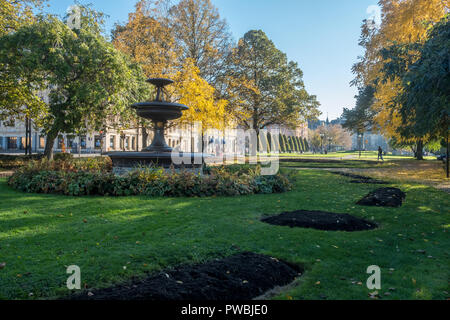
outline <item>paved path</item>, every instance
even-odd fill
[[[393,176],[388,173],[391,172],[387,170],[384,172],[380,173],[380,169],[376,168],[301,168],[285,167],[290,169],[299,170],[312,170],[335,171],[351,173],[368,176],[378,179],[384,179],[389,181],[389,179],[393,180],[398,178],[397,176]],[[450,193],[450,180],[445,181],[444,179],[412,179],[408,180],[407,178],[403,179],[397,179],[400,180],[405,180],[402,182],[407,182],[418,183],[430,186],[445,192]],[[413,170],[415,168],[409,168]]]

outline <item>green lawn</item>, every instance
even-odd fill
[[[367,266],[378,265],[382,271],[382,299],[443,299],[448,298],[449,258],[450,199],[446,193],[422,185],[398,184],[407,194],[406,202],[402,208],[373,208],[356,206],[355,202],[376,186],[347,183],[349,179],[321,171],[296,171],[296,185],[294,191],[285,194],[259,195],[230,198],[206,198],[202,199],[129,197],[119,198],[85,197],[80,198],[49,195],[25,194],[9,189],[4,178],[0,180],[0,263],[6,262],[6,267],[0,270],[0,299],[31,298],[49,298],[66,295],[66,267],[74,264],[81,267],[82,283],[87,287],[102,287],[179,264],[194,263],[225,256],[244,250],[271,255],[303,266],[307,269],[296,285],[276,298],[284,299],[368,299],[369,290],[365,286]],[[379,222],[380,228],[372,231],[349,233],[272,226],[259,221],[262,214],[274,214],[298,209],[323,210],[350,214]],[[388,297],[383,295],[390,288],[395,288]]]
[[[279,154],[280,158],[303,158],[307,159],[314,158],[320,159],[335,158],[351,161],[352,160],[372,160],[376,161],[378,159],[378,155],[377,151],[361,151],[361,158],[358,151],[340,151],[338,152],[331,152],[327,154],[319,154],[307,153],[303,154],[287,153],[283,153]],[[411,156],[394,155],[389,153],[385,156],[383,156],[384,160],[408,160],[415,159]],[[435,160],[437,157],[430,156],[428,157],[424,157],[424,159],[429,160]]]
[[[378,168],[382,169],[383,168],[394,167],[398,166],[398,161],[388,161],[384,162],[370,161],[344,160],[338,160],[335,162],[322,162],[316,161],[308,162],[304,162],[286,161],[280,162],[280,166],[284,167],[299,168],[358,168],[363,169],[374,168]]]

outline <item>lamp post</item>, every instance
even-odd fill
[[[332,139],[330,136],[328,139],[329,144],[328,142],[328,152],[332,151],[331,150],[331,143]]]
[[[324,153],[323,146],[323,141],[325,136],[322,132],[320,135],[321,141],[321,153],[323,154]]]
[[[359,153],[359,158],[361,158],[361,154],[362,142],[361,144],[363,136],[361,133],[358,133],[358,137],[357,135],[358,139]]]

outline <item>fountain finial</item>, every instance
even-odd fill
[[[154,101],[164,101],[163,99],[164,87],[168,85],[173,83],[174,81],[170,79],[160,78],[151,78],[145,81],[152,84],[156,86],[157,92],[156,97]]]

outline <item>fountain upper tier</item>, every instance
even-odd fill
[[[168,85],[173,83],[173,81],[169,79],[157,78],[151,78],[146,81],[154,85],[155,85],[157,91],[155,100],[150,102],[144,102],[133,104],[132,107],[137,110],[137,115],[143,118],[155,121],[156,122],[164,122],[177,119],[182,116],[182,112],[189,109],[187,106],[180,104],[164,101],[164,87]]]
[[[182,112],[189,109],[187,106],[179,104],[162,101],[154,101],[150,102],[144,102],[133,104],[132,106],[136,111],[138,116],[147,119],[155,121],[166,121],[178,119],[182,116]]]

